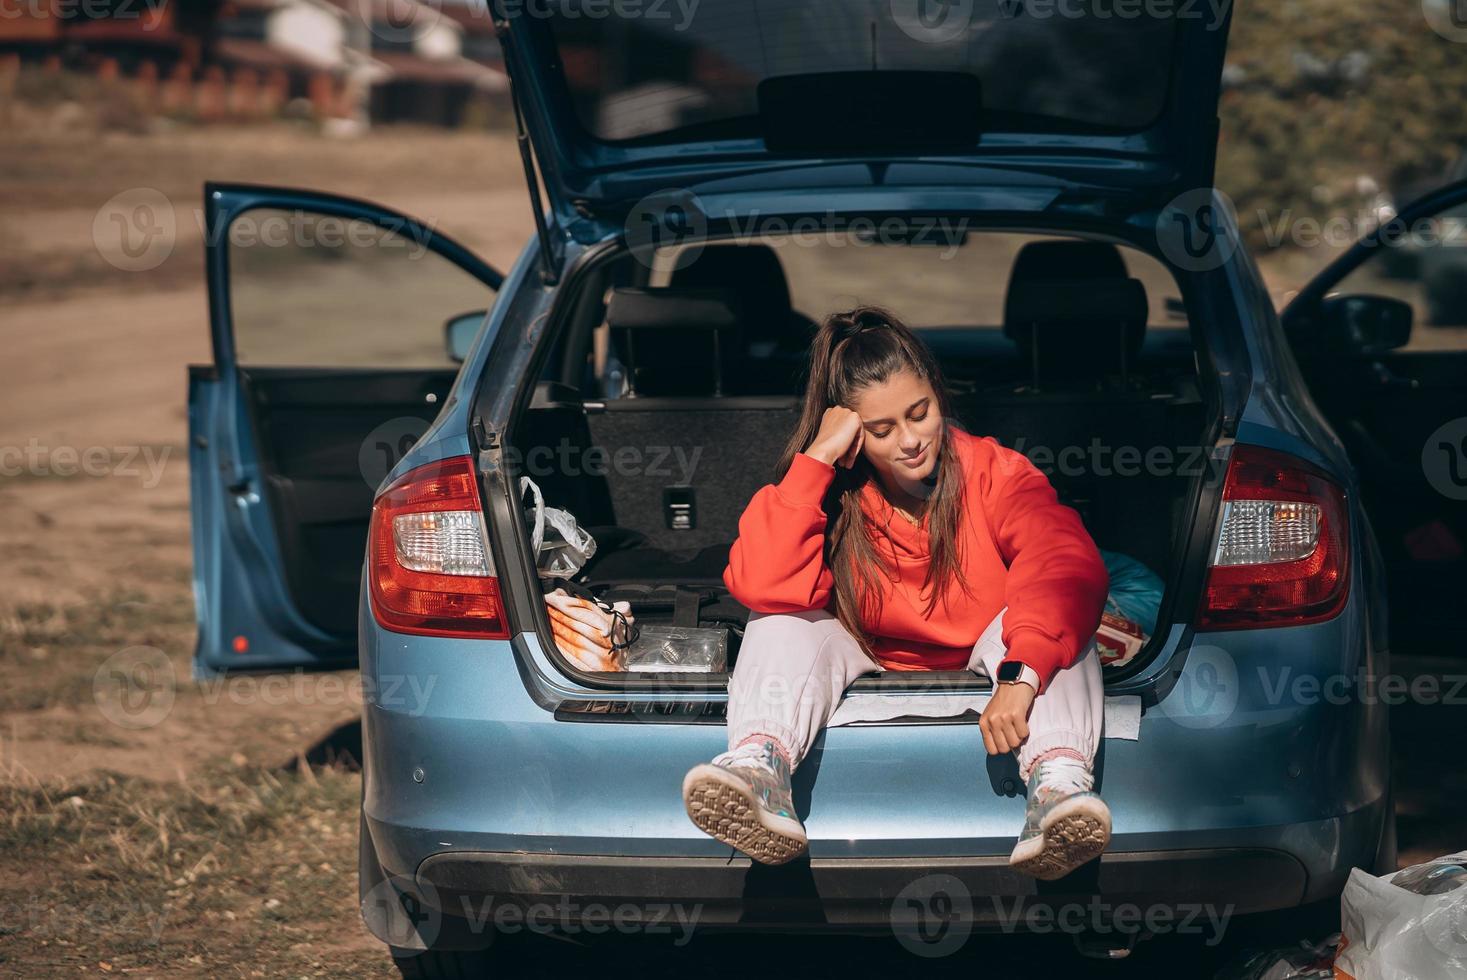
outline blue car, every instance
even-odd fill
[[[1301,294],[1280,321],[1226,202],[1211,189],[1226,24],[1198,16],[1040,16],[1023,5],[946,5],[947,20],[884,2],[704,3],[610,14],[589,2],[496,10],[537,231],[506,274],[425,223],[373,204],[314,191],[234,184],[205,186],[213,365],[192,368],[189,385],[198,672],[359,668],[364,695],[360,866],[363,917],[408,976],[455,976],[493,957],[497,933],[764,929],[891,931],[915,943],[963,929],[1026,928],[1016,910],[1085,902],[1236,914],[1295,908],[1338,896],[1351,869],[1395,867],[1387,705],[1357,682],[1388,673],[1387,581],[1425,580],[1419,552],[1378,545],[1366,504],[1391,513],[1404,494],[1450,534],[1463,528],[1460,499],[1431,489],[1458,474],[1454,455],[1422,468],[1425,437],[1464,406],[1459,352],[1410,348],[1411,303],[1338,285],[1368,272],[1377,253],[1365,241]],[[914,325],[943,362],[960,426],[1026,452],[1105,549],[1153,571],[1165,587],[1154,620],[1108,658],[1106,727],[1096,777],[1114,818],[1109,851],[1059,882],[1035,882],[1006,865],[1025,807],[1012,761],[985,758],[975,712],[882,711],[897,697],[983,705],[990,680],[971,672],[891,673],[860,678],[846,693],[855,720],[826,730],[794,781],[810,855],[780,869],[755,867],[688,821],[678,787],[686,770],[724,750],[727,681],[747,615],[721,581],[740,511],[771,473],[794,421],[812,322],[855,299],[882,303]],[[597,540],[574,585],[630,605],[637,622],[722,631],[727,660],[703,671],[583,670],[556,646],[537,563],[525,478]],[[1264,521],[1291,529],[1266,557],[1241,547]],[[1467,198],[1459,186],[1402,213],[1422,218]],[[1461,562],[1446,561],[1430,589],[1461,588]]]

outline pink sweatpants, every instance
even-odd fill
[[[730,749],[755,733],[773,737],[790,752],[792,768],[797,767],[835,710],[845,690],[856,677],[881,670],[861,650],[854,638],[831,612],[818,610],[791,614],[751,614],[729,687],[728,732]],[[1030,734],[1017,753],[1021,777],[1027,780],[1032,764],[1040,756],[1055,749],[1071,749],[1092,761],[1098,747],[1103,711],[1103,686],[1098,654],[1092,641],[1075,664],[1058,672],[1048,688],[1035,699],[1028,722]],[[985,629],[973,649],[968,667],[994,677],[1006,651],[1001,642],[1002,611]]]

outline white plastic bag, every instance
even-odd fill
[[[1467,850],[1410,867],[1378,878],[1356,868],[1352,871],[1342,895],[1342,930],[1344,938],[1335,965],[1336,980],[1467,980]]]
[[[567,593],[564,588],[557,588],[545,596],[555,644],[561,652],[584,669],[594,671],[619,671],[624,669],[627,650],[637,633],[628,602],[622,601],[610,605]]]
[[[573,515],[562,509],[545,506],[541,490],[527,475],[520,479],[521,497],[528,488],[534,500],[531,535],[539,577],[549,579],[567,579],[575,575],[596,552],[596,543],[593,537],[578,525]]]

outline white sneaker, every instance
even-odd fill
[[[1018,841],[1009,859],[1010,867],[1042,880],[1054,880],[1062,877],[1101,854],[1109,843],[1112,817],[1105,803],[1093,790],[1093,776],[1088,765],[1070,758],[1058,758],[1040,762],[1031,773],[1027,786],[1026,820]]]
[[[763,864],[782,864],[806,852],[809,838],[794,811],[789,768],[772,741],[750,742],[691,769],[683,780],[683,795],[688,816],[703,831]]]

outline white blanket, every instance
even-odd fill
[[[947,694],[858,694],[845,696],[826,727],[836,727],[860,722],[881,721],[906,716],[938,718],[958,716],[969,710],[980,713],[990,697],[988,693]],[[1141,705],[1139,696],[1117,696],[1104,698],[1103,738],[1138,740],[1141,715]]]

